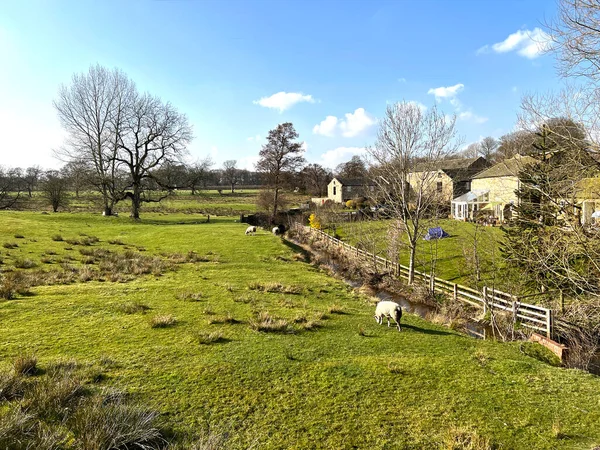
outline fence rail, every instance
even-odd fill
[[[484,286],[481,291],[414,270],[415,278],[427,282],[432,293],[441,293],[454,299],[482,309],[485,314],[489,310],[498,310],[511,313],[514,321],[518,321],[523,326],[544,333],[547,337],[552,338],[553,316],[553,311],[548,308],[522,302],[517,296]],[[409,267],[350,245],[320,230],[301,225],[295,223],[294,227],[307,231],[326,241],[328,245],[340,247],[354,256],[375,265],[377,269],[384,268],[398,277],[408,279]]]

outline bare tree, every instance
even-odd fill
[[[478,147],[478,156],[481,156],[486,159],[490,163],[494,161],[496,152],[499,145],[498,141],[494,138],[488,136],[481,140]]]
[[[186,185],[191,191],[192,195],[195,195],[197,191],[205,186],[210,173],[210,169],[214,164],[210,157],[207,157],[202,160],[197,161],[186,167]]]
[[[297,142],[298,135],[292,123],[288,123],[279,124],[276,128],[269,131],[266,144],[264,144],[259,154],[260,158],[256,166],[258,171],[265,175],[269,188],[272,190],[273,197],[272,206],[272,219],[275,219],[280,203],[279,197],[283,184],[285,175],[295,171],[301,167],[305,161],[302,155],[303,150],[301,142]]]
[[[234,193],[235,186],[239,181],[239,170],[237,167],[237,160],[228,160],[223,163],[223,177],[231,187],[231,193]]]
[[[21,197],[21,188],[20,171],[17,169],[6,169],[0,166],[0,209],[7,209],[15,206]]]
[[[465,157],[466,158],[474,158],[478,156],[479,156],[480,148],[480,142],[476,142],[469,144],[465,149],[461,151],[461,156]]]
[[[75,192],[76,198],[79,198],[80,191],[90,185],[89,181],[92,173],[90,167],[85,161],[75,160],[68,162],[62,169],[63,175],[69,182],[70,186]]]
[[[117,136],[120,132],[125,118],[124,112],[136,87],[123,72],[117,69],[109,70],[99,65],[89,67],[88,73],[74,74],[69,86],[61,86],[58,97],[54,102],[61,124],[68,134],[65,146],[56,153],[60,158],[67,161],[82,161],[94,169],[90,182],[101,194],[105,215],[111,215],[114,205],[119,198],[117,150]]]
[[[440,161],[456,153],[458,146],[455,127],[456,117],[449,118],[434,107],[424,111],[413,103],[402,102],[388,106],[385,116],[380,123],[376,142],[374,146],[367,149],[373,168],[374,180],[386,205],[393,217],[399,221],[407,238],[410,253],[409,262],[409,285],[414,281],[415,263],[418,241],[422,236],[424,228],[424,221],[438,200],[438,194],[435,185],[437,170],[433,170]],[[418,162],[420,172],[415,171]]]
[[[28,167],[23,174],[22,179],[24,183],[29,197],[31,198],[33,191],[37,186],[43,173],[42,169],[36,165],[37,166]]]
[[[158,201],[143,196],[145,182],[152,179],[152,171],[167,163],[174,163],[180,160],[192,138],[192,132],[186,116],[180,113],[169,103],[164,103],[158,98],[147,93],[141,94],[134,92],[123,113],[123,119],[116,117],[112,129],[120,128],[115,134],[117,142],[115,160],[125,168],[129,179],[129,185],[123,195],[131,200],[131,218],[138,219],[142,201]]]
[[[365,163],[361,157],[355,154],[348,162],[342,163],[337,166],[335,170],[336,176],[349,179],[364,179],[367,175],[367,169]]]
[[[316,195],[322,197],[326,195],[328,184],[332,177],[331,172],[318,164],[309,164],[303,168],[299,175],[301,177],[301,181],[304,186],[306,191],[313,195]]]
[[[64,207],[68,205],[68,179],[60,174],[58,171],[49,171],[44,174],[41,184],[41,195],[49,202],[52,207],[54,212],[57,212],[60,207]]]

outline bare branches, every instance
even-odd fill
[[[436,187],[437,167],[440,161],[454,154],[458,147],[455,126],[456,117],[449,118],[437,110],[435,106],[425,112],[415,103],[403,102],[388,106],[385,116],[381,122],[375,145],[367,150],[373,170],[374,181],[378,187],[380,197],[392,214],[403,226],[408,238],[410,250],[410,266],[409,283],[413,282],[416,249],[417,241],[422,233],[424,219],[432,210],[440,199]]]

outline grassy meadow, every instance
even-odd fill
[[[235,222],[235,217],[212,217],[209,224],[187,214],[145,213],[141,221],[83,213],[0,212],[0,271],[16,283],[29,283],[32,287],[16,292],[13,299],[0,301],[0,371],[8,373],[16,357],[34,354],[42,371],[60,362],[72,360],[97,372],[88,383],[91,390],[121,389],[141,404],[159,412],[165,438],[181,441],[227,430],[227,441],[221,448],[285,449],[289,448],[360,449],[485,448],[592,448],[600,443],[600,378],[583,372],[552,367],[538,344],[480,341],[407,314],[403,318],[403,332],[375,324],[371,301],[308,262],[301,250],[260,229],[256,236],[244,236],[245,225]],[[76,428],[62,448],[81,448]],[[11,402],[0,400],[0,424],[5,418]]]

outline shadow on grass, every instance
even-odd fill
[[[285,245],[292,250],[297,253],[299,253],[303,255],[304,261],[305,262],[309,263],[311,259],[311,253],[302,247],[284,238],[282,240],[284,244]]]
[[[416,326],[403,323],[402,322],[401,326],[403,330],[405,329],[409,329],[420,333],[432,335],[454,335],[455,333],[438,330],[437,330],[422,328]]]

